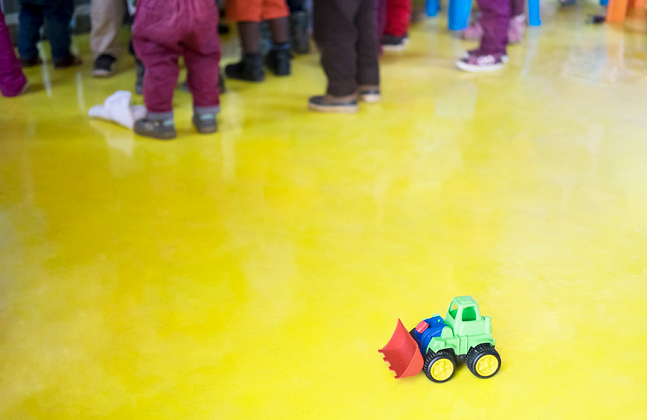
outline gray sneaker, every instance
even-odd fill
[[[214,113],[209,113],[199,114],[195,113],[193,117],[193,123],[198,133],[203,134],[211,134],[217,132],[217,122],[216,117]]]
[[[94,61],[93,77],[98,78],[107,78],[113,76],[115,73],[115,64],[117,60],[115,57],[109,54],[102,54]]]
[[[177,135],[174,125],[173,119],[151,119],[143,118],[135,122],[134,129],[135,133],[144,136],[164,140],[174,139]]]

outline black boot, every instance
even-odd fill
[[[302,10],[304,11],[295,12],[290,15],[290,32],[292,48],[295,53],[302,54],[308,54],[310,51],[310,39],[308,31],[310,20],[308,11]]]
[[[286,45],[279,48],[272,48],[268,53],[265,61],[268,68],[277,76],[286,76],[291,74],[290,65],[290,58],[289,45]]]
[[[225,73],[229,78],[254,82],[259,82],[265,80],[265,75],[262,66],[262,53],[245,53],[241,61],[237,63],[228,65],[225,68]]]

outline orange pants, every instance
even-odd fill
[[[258,22],[285,17],[289,15],[289,10],[285,0],[226,0],[227,19],[231,22]]]

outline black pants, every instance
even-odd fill
[[[355,93],[358,85],[379,85],[378,45],[374,19],[374,0],[314,0],[314,37],[321,54],[321,62],[328,79],[328,86],[327,93],[334,96],[345,96]]]

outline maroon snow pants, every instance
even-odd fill
[[[10,36],[9,31],[5,23],[4,15],[0,9],[0,91],[3,96],[10,97],[19,95],[25,86],[27,81],[22,71],[22,68],[16,56]]]
[[[511,8],[511,0],[477,0],[479,10],[481,11],[481,17],[479,21],[483,29],[483,33],[479,50],[480,54],[487,55],[497,55],[506,53],[506,47],[508,43],[508,32]]]
[[[218,31],[219,12],[213,0],[137,0],[137,8],[133,30],[134,49],[145,66],[144,85],[144,100],[147,110],[151,113],[167,113],[172,112],[173,93],[177,83],[179,74],[178,57],[183,56],[187,71],[187,86],[193,96],[194,108],[203,112],[217,112],[219,105],[218,77],[221,49]]]

